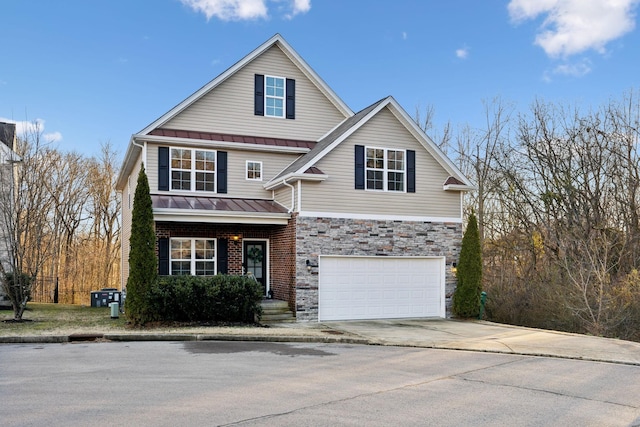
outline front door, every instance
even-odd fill
[[[243,264],[246,274],[251,274],[255,277],[257,281],[262,287],[263,291],[263,295],[267,295],[267,254],[267,245],[265,241],[249,241],[245,240],[243,243]]]

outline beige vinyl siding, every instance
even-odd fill
[[[443,192],[443,184],[449,175],[386,107],[378,114],[315,165],[330,177],[325,181],[320,183],[304,182],[302,192],[302,211],[317,212],[436,217],[448,217],[461,218],[461,198],[458,192]],[[411,149],[416,151],[416,193],[384,192],[361,190],[354,190],[354,145],[360,145],[383,148]]]
[[[158,146],[147,142],[146,156],[147,158],[145,166],[145,170],[148,178],[150,193],[153,194],[158,192]]]
[[[121,255],[122,258],[121,285],[123,289],[126,285],[129,273],[129,266],[128,262],[130,249],[129,245],[131,233],[132,217],[132,211],[135,193],[137,185],[138,176],[141,165],[141,153],[128,178],[122,193],[122,200],[121,206],[122,210]]]
[[[275,191],[274,200],[289,210],[292,208],[292,188],[284,186],[286,187],[281,187]],[[294,203],[296,203],[297,195],[294,195]],[[298,194],[295,191],[294,194]]]
[[[263,185],[284,169],[298,157],[298,155],[275,153],[240,151],[232,151],[228,151],[228,190],[227,197],[242,198],[248,198],[271,199],[273,191],[264,189]],[[263,181],[258,181],[246,180],[246,160],[262,161]]]
[[[304,140],[317,140],[345,118],[327,98],[275,44],[269,49],[176,116],[161,127],[168,128],[242,135],[265,136]],[[296,79],[295,105],[295,120],[254,115],[254,74],[259,74]]]
[[[221,149],[228,153],[227,162],[227,186],[228,192],[224,194],[194,192],[158,191],[158,147],[161,145],[147,144],[147,156],[148,160],[147,173],[152,193],[213,196],[237,198],[271,199],[272,192],[263,188],[264,184],[298,158],[299,154],[276,153],[270,152],[235,150]],[[262,162],[263,180],[259,181],[246,180],[246,160]],[[215,144],[211,144],[209,148],[199,147],[197,149],[216,150]]]

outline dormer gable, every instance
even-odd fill
[[[335,125],[353,113],[302,58],[296,53],[280,35],[276,35],[144,129],[138,135],[145,135],[160,127],[169,129],[303,140],[316,140]]]

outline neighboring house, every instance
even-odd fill
[[[6,214],[10,214],[7,204],[13,188],[13,165],[18,156],[14,153],[16,133],[16,125],[13,123],[0,122],[0,190],[3,194],[0,194],[0,260],[4,269],[10,271],[10,266],[8,263],[8,242],[7,237],[8,231],[6,221]],[[1,285],[0,285],[0,308],[5,308],[11,306]]]
[[[269,296],[288,302],[299,321],[416,317],[446,317],[455,282],[451,269],[459,256],[462,233],[462,194],[473,186],[392,97],[384,98],[355,114],[278,33],[140,132],[132,136],[116,185],[123,198],[122,273],[123,286],[127,280],[132,201],[139,169],[143,163],[149,179],[155,222],[160,275],[193,274],[201,275],[253,273]]]

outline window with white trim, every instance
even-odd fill
[[[270,76],[265,76],[265,116],[278,117],[284,118],[285,108],[285,78]]]
[[[198,191],[215,192],[216,151],[179,148],[171,148],[170,153],[170,162],[171,190]]]
[[[246,161],[246,179],[251,180],[262,181],[262,161]]]
[[[391,191],[404,192],[406,187],[406,154],[404,150],[398,150],[379,148],[366,147],[365,171],[366,171],[366,190]]]
[[[216,239],[173,238],[170,239],[170,275],[191,275],[208,276],[216,274]]]

